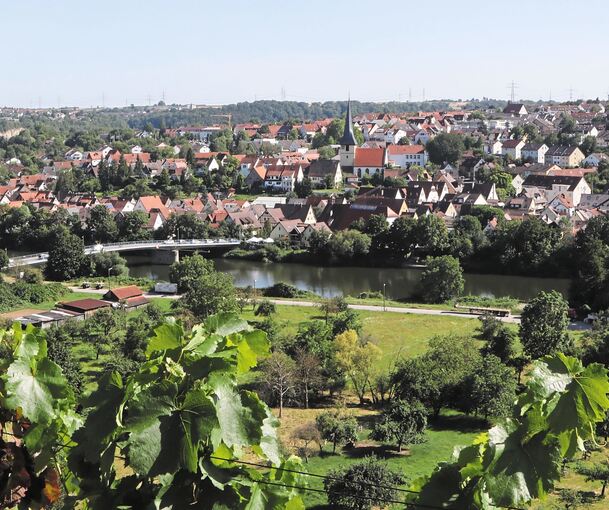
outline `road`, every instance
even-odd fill
[[[395,313],[424,315],[447,316],[471,319],[478,319],[480,315],[471,313],[448,310],[388,306],[384,307],[380,305],[371,305],[349,304],[350,309],[365,311]],[[277,305],[308,307],[317,307],[321,304],[319,302],[296,300],[273,299],[268,299],[272,302]],[[578,321],[570,323],[568,329],[575,331],[591,329],[590,325]],[[511,315],[507,317],[497,317],[497,319],[505,323],[520,324],[520,315]],[[144,297],[151,298],[178,299],[180,295],[165,295],[154,293],[144,293]],[[69,287],[76,292],[81,292],[99,294],[107,291],[107,288],[99,290],[93,289],[83,289],[79,287]]]
[[[422,308],[415,308],[388,306],[384,307],[379,305],[370,305],[348,304],[349,308],[356,310],[379,312],[385,312],[409,314],[451,316],[462,318],[478,318],[479,314],[473,314],[464,312],[445,310]],[[276,299],[268,299],[277,305],[308,307],[318,307],[321,303],[310,301]],[[157,298],[176,299],[180,297],[179,295],[165,295],[154,293],[143,293],[146,298]],[[107,291],[107,288],[99,290],[91,288],[89,289],[83,289],[79,287],[70,287],[73,291],[98,294]],[[520,316],[497,317],[502,322],[520,324]]]

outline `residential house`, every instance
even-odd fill
[[[506,115],[512,116],[521,117],[528,115],[528,112],[524,104],[520,103],[513,103],[509,102],[502,112]]]
[[[545,156],[549,148],[545,143],[533,142],[535,143],[528,143],[522,148],[521,155],[523,160],[535,163],[545,164]]]
[[[577,207],[583,194],[591,194],[591,189],[584,177],[578,176],[563,176],[541,175],[529,175],[525,180],[523,184],[523,190],[526,191],[528,190],[533,191],[536,189],[543,190],[546,199],[549,203],[556,195],[562,193]]]
[[[585,156],[577,146],[570,146],[558,145],[550,147],[545,156],[546,163],[551,163],[565,168],[570,167],[577,167],[585,158]]]
[[[589,155],[583,160],[583,164],[587,166],[591,166],[598,167],[601,161],[609,162],[609,156],[604,153],[600,153],[596,152],[598,153],[593,153]]]
[[[134,285],[130,285],[132,286],[120,287],[108,290],[103,297],[104,300],[119,304],[127,309],[136,309],[149,305],[149,300],[143,295],[143,291],[138,287]]]
[[[336,159],[326,160],[319,159],[312,162],[308,168],[307,175],[314,187],[319,188],[326,188],[328,180],[332,188],[339,188],[342,184],[343,179],[340,161]]]
[[[428,160],[428,156],[423,145],[389,145],[387,148],[387,160],[394,165],[401,168],[408,168],[413,165],[424,167]]]
[[[503,141],[502,149],[502,156],[509,157],[515,160],[521,159],[522,155],[522,150],[525,145],[524,140],[520,139],[511,139]]]
[[[283,165],[267,168],[264,184],[265,189],[273,191],[278,191],[286,193],[294,191],[296,183],[302,182],[304,175],[302,165],[298,164],[292,164],[288,165]]]

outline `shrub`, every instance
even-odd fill
[[[403,476],[387,467],[387,465],[371,455],[360,462],[341,470],[330,472],[329,477],[324,480],[324,487],[327,493],[329,503],[331,508],[361,510],[368,510],[374,507],[384,508],[387,500],[397,500],[398,491],[392,487],[403,485],[406,481]]]
[[[305,292],[300,290],[292,285],[281,282],[278,282],[272,286],[264,289],[263,295],[267,297],[288,298],[292,298],[299,297],[305,294]]]

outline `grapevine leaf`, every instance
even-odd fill
[[[35,423],[47,423],[56,416],[55,401],[61,399],[66,399],[72,395],[59,366],[47,358],[31,359],[33,360],[18,359],[9,366],[7,373],[7,392],[6,405],[13,410],[21,408],[24,416]]]
[[[93,392],[89,398],[89,403],[92,407],[82,427],[75,432],[74,439],[80,445],[73,451],[75,455],[81,453],[87,461],[94,463],[99,462],[101,456],[115,435],[121,409],[125,396],[125,391],[121,377],[115,372],[103,374],[97,390]]]
[[[150,338],[147,349],[147,354],[157,351],[161,351],[175,349],[181,346],[184,332],[182,327],[179,324],[175,323],[166,322],[154,330],[155,335]]]
[[[252,329],[246,321],[239,318],[235,313],[221,313],[209,317],[204,324],[207,331],[216,333],[221,336],[227,336],[242,331],[247,331]]]
[[[46,341],[41,337],[39,332],[35,331],[29,331],[22,335],[21,335],[15,351],[15,357],[28,359],[36,357],[40,352],[41,357],[46,355]]]
[[[485,486],[492,501],[497,505],[514,506],[526,504],[532,499],[544,496],[560,477],[560,466],[561,456],[557,442],[540,434],[523,443],[523,430],[518,428],[514,421],[508,420],[503,424],[498,425],[490,429],[488,448],[490,460],[485,478]]]
[[[545,362],[555,372],[561,371],[569,375],[571,379],[565,390],[559,397],[549,416],[549,430],[560,438],[564,456],[572,458],[578,450],[584,450],[583,441],[593,436],[596,423],[603,420],[609,407],[609,400],[606,396],[609,392],[609,382],[607,378],[607,370],[601,364],[592,364],[583,369],[578,361],[560,354],[554,358]]]

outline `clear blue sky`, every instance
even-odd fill
[[[575,97],[607,97],[609,90],[609,2],[602,0],[537,0],[502,2],[490,0],[443,0],[416,2],[412,0],[374,2],[358,0],[174,0],[170,2],[157,0],[3,0],[0,9],[0,32],[4,42],[0,66],[0,105],[38,106],[75,105],[105,105],[143,104],[160,100],[164,90],[167,102],[221,103],[268,98],[281,99],[283,87],[286,99],[306,101],[344,99],[350,90],[352,98],[362,100],[406,100],[411,88],[413,101],[421,99],[424,87],[426,98],[509,97],[508,82],[517,82],[516,98],[547,99],[551,91],[553,99],[568,99],[570,87]]]

